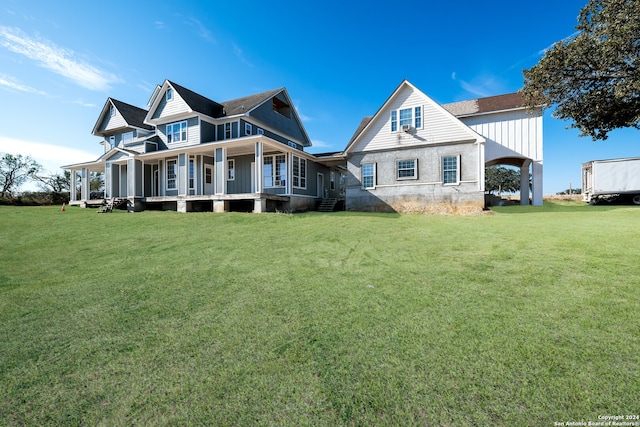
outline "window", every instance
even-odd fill
[[[193,157],[194,156],[190,156],[189,163],[189,179],[188,181],[189,185],[189,189],[192,190],[195,188],[195,161]]]
[[[414,108],[415,126],[416,129],[418,129],[422,127],[422,122],[421,107],[419,106]]]
[[[235,159],[230,159],[229,161],[228,159],[227,174],[227,180],[231,181],[235,180]]]
[[[301,158],[296,156],[292,156],[293,162],[292,168],[293,170],[293,186],[297,188],[306,188],[306,159]]]
[[[332,170],[330,172],[330,190],[333,191],[335,190],[335,172],[336,171]]]
[[[252,125],[248,123],[245,123],[245,135],[251,135],[252,133]]]
[[[411,160],[401,160],[397,161],[397,180],[408,179],[417,179],[417,169],[416,171],[417,159],[413,159]]]
[[[182,142],[187,140],[187,124],[186,120],[181,122],[174,123],[172,124],[168,124],[166,128],[167,135],[167,139],[168,143]]]
[[[177,160],[168,160],[166,164],[167,166],[167,189],[176,189],[177,187],[176,183],[177,173]]]
[[[127,144],[133,141],[133,132],[129,132],[122,134],[122,144]]]
[[[264,187],[283,187],[286,183],[286,155],[276,155],[274,156],[264,156]]]
[[[391,132],[396,132],[404,127],[408,126],[409,127],[413,126],[417,129],[422,128],[422,106],[418,106],[413,108],[408,108],[397,110],[391,111]]]
[[[224,139],[231,139],[232,134],[231,131],[231,123],[225,123],[225,134]]]
[[[362,175],[362,187],[366,189],[367,188],[375,188],[375,163],[366,163],[362,165],[361,171]]]
[[[264,134],[264,130],[260,128],[257,128],[257,133],[258,135],[262,135]]]
[[[205,170],[205,184],[211,184],[213,183],[213,179],[212,168],[208,167],[206,167]]]
[[[116,110],[114,106],[112,104],[110,107],[110,116],[113,117],[116,115]]]
[[[401,128],[406,125],[411,126],[412,124],[412,110],[413,109],[409,108],[407,109],[403,109],[399,110],[400,123],[399,123]]]
[[[167,102],[172,100],[173,98],[173,90],[172,88],[168,88],[166,94],[166,100]]]
[[[459,173],[458,164],[459,156],[452,156],[448,157],[442,157],[443,184],[457,184],[459,181]]]

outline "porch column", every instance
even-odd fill
[[[529,198],[530,194],[529,189],[529,167],[532,161],[528,160],[525,160],[520,168],[520,205],[529,205]]]
[[[214,161],[215,163],[214,170],[215,176],[214,185],[215,183],[214,191],[216,195],[223,195],[227,193],[226,188],[227,158],[226,149],[222,147],[215,149]]]
[[[188,155],[185,153],[180,153],[178,156],[178,170],[177,174],[178,186],[177,184],[178,192],[178,196],[186,196],[188,193]]]
[[[77,199],[77,190],[76,192],[77,187],[76,174],[77,174],[76,170],[72,169],[71,168],[70,175],[70,201],[76,201]]]
[[[255,181],[256,179],[255,186],[255,193],[262,193],[263,189],[263,148],[264,144],[261,142],[256,142],[255,147]]]
[[[130,157],[127,161],[127,197],[131,198],[136,196],[136,175],[135,160]]]
[[[87,168],[82,168],[81,173],[81,200],[89,200],[90,196],[89,176],[89,172]]]
[[[532,183],[533,191],[533,206],[543,206],[543,166],[542,161],[534,161],[532,165],[532,177],[533,185]]]
[[[112,170],[111,163],[107,162],[105,166],[104,183],[104,198],[106,199],[111,197],[112,191],[111,187],[112,183]]]
[[[293,176],[293,153],[287,151],[286,156],[286,161],[287,169],[286,167],[287,172],[286,181],[286,194],[293,194],[292,180]]]

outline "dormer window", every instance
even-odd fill
[[[168,88],[166,92],[166,100],[167,102],[172,100],[173,98],[173,90],[172,88]]]
[[[116,110],[114,106],[112,104],[110,107],[110,116],[113,117],[116,115]]]

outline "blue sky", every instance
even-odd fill
[[[32,156],[52,172],[60,172],[59,165],[94,160],[103,152],[98,139],[90,133],[108,96],[144,108],[155,86],[169,79],[218,102],[286,86],[315,145],[309,152],[342,151],[364,115],[373,115],[404,78],[440,104],[517,91],[523,85],[522,69],[532,67],[551,44],[574,33],[578,13],[588,0],[542,0],[518,4],[495,1],[426,2],[409,0],[404,2],[316,1],[130,1],[112,0],[108,2],[3,0],[0,15],[0,151]],[[544,194],[580,186],[581,163],[593,159],[638,156],[638,130],[615,130],[607,141],[594,142],[565,127],[570,123],[554,120],[547,111],[544,118]]]

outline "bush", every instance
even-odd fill
[[[50,192],[43,191],[39,192],[25,192],[14,198],[4,198],[0,199],[0,205],[29,206],[59,205],[69,202],[69,194],[66,192]]]

